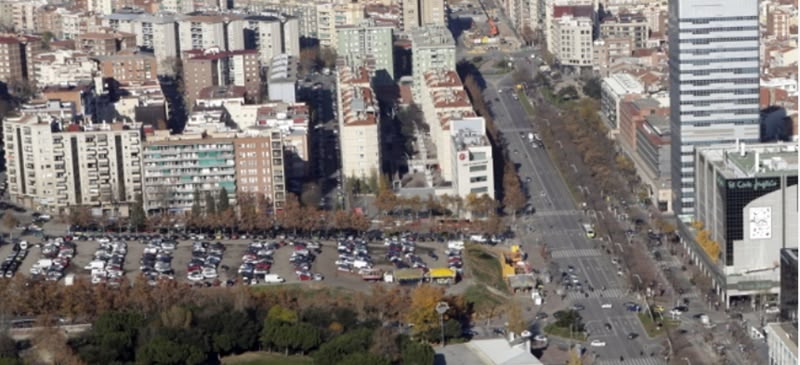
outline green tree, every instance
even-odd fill
[[[140,335],[140,331],[145,323],[144,317],[134,312],[124,312],[110,311],[102,314],[95,321],[89,334],[77,340],[74,345],[80,357],[89,364],[107,364],[132,362],[134,359],[136,346]]]
[[[560,99],[564,101],[576,99],[580,96],[579,95],[577,90],[574,86],[570,85],[559,90],[557,94]]]
[[[594,99],[600,100],[601,96],[601,80],[597,77],[593,77],[586,81],[582,88],[584,94]]]
[[[230,207],[230,203],[229,196],[226,188],[221,188],[219,192],[219,193],[216,204],[216,212],[222,212],[227,211]]]
[[[210,191],[206,191],[208,192],[205,192],[205,203],[204,212],[207,217],[213,216],[213,215],[217,213],[216,200],[215,198]]]
[[[178,342],[179,338],[174,340],[163,335],[159,335],[144,345],[137,351],[136,362],[142,364],[167,365],[178,365],[187,364],[192,365],[205,363],[207,357],[200,347]]]
[[[435,358],[435,353],[432,347],[428,344],[415,341],[406,338],[405,340],[401,340],[402,354],[402,359],[401,363],[407,365],[428,365],[433,363]]]
[[[350,354],[361,352],[366,352],[372,341],[373,331],[367,328],[361,328],[336,337],[320,346],[319,350],[313,354],[314,362],[317,365],[334,365],[339,363],[343,359]]]
[[[131,206],[130,215],[130,223],[131,227],[138,231],[145,227],[147,220],[146,214],[144,208],[143,197],[141,193],[136,195],[136,202]]]
[[[527,204],[527,198],[522,189],[519,179],[512,162],[508,161],[504,164],[503,185],[503,202],[506,212],[511,213],[516,220],[516,214]]]
[[[224,355],[252,350],[256,347],[258,337],[261,327],[257,321],[245,312],[233,310],[223,310],[199,322],[204,333],[210,334],[211,347],[214,352]]]

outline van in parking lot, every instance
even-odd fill
[[[268,274],[264,275],[264,282],[267,283],[284,283],[285,279],[280,276],[276,274]]]
[[[448,249],[459,250],[463,250],[464,248],[464,242],[462,241],[452,241],[448,242]]]

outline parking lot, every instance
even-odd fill
[[[345,272],[337,270],[336,262],[339,258],[336,241],[321,241],[320,251],[310,266],[309,272],[324,277],[323,283],[348,289],[368,291],[372,284],[365,282],[356,270]],[[219,265],[219,276],[215,279],[207,279],[202,282],[224,284],[228,279],[241,283],[237,270],[243,264],[243,256],[248,252],[248,247],[254,240],[222,240],[225,250]],[[101,243],[95,239],[75,239],[75,255],[64,272],[65,276],[72,274],[78,277],[90,278],[92,271],[85,268],[95,260],[95,255],[101,248]],[[285,283],[301,283],[300,277],[295,273],[295,267],[290,261],[294,246],[287,244],[275,250],[269,273],[278,275],[285,279]],[[174,272],[172,276],[180,282],[190,284],[187,266],[192,259],[193,240],[179,240],[172,254],[171,266]],[[417,242],[416,256],[429,268],[443,268],[448,266],[446,250],[448,244],[436,242]],[[125,276],[133,283],[140,274],[140,263],[149,241],[129,240],[121,269]],[[16,275],[30,276],[30,270],[39,260],[44,259],[42,239],[37,237],[25,237],[31,246],[27,256],[20,263]],[[388,249],[383,241],[373,241],[367,246],[375,269],[392,272],[396,267],[387,257]],[[0,258],[5,258],[12,254],[13,245],[5,244],[0,247]],[[281,239],[267,239],[262,242],[279,242]],[[214,243],[219,241],[206,239],[205,242]],[[437,257],[437,261],[429,254],[433,252]],[[116,241],[112,236],[110,242]]]

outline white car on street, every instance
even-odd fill
[[[605,347],[606,345],[606,343],[604,341],[600,340],[594,340],[589,344],[593,347]]]
[[[606,309],[611,309],[613,307],[611,303],[605,303],[601,305],[601,308]]]

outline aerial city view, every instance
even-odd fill
[[[798,365],[798,2],[791,0],[0,0],[0,365],[196,365]]]

